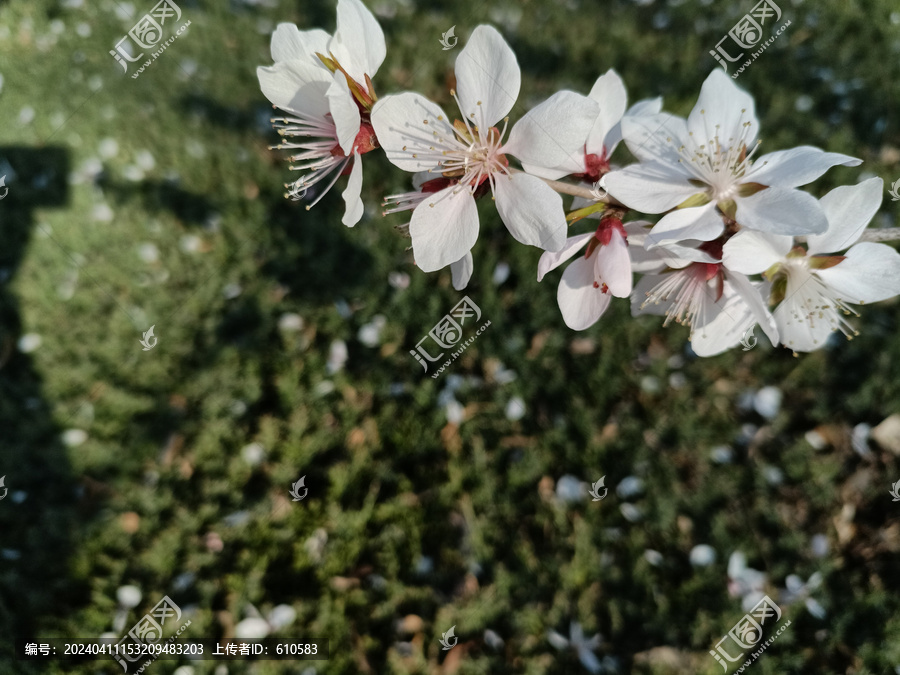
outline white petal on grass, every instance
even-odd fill
[[[481,130],[492,127],[509,113],[518,97],[521,83],[521,73],[514,53],[496,29],[486,25],[479,25],[473,32],[468,42],[457,58],[455,68],[458,96],[462,112],[470,123],[474,121]]]
[[[525,401],[520,397],[514,395],[508,402],[505,409],[505,415],[509,421],[517,421],[523,418],[526,413]]]
[[[266,454],[265,449],[260,443],[256,443],[254,442],[243,447],[241,451],[241,455],[245,462],[251,466],[258,466],[264,459]]]
[[[501,261],[496,265],[492,275],[492,282],[496,285],[501,285],[509,278],[511,271],[510,266],[505,262]]]
[[[342,370],[348,359],[348,352],[346,344],[343,340],[338,339],[332,342],[329,351],[327,363],[327,370],[330,375]]]
[[[759,390],[754,397],[754,408],[758,414],[769,420],[775,419],[780,409],[783,396],[781,390],[773,386],[767,386]]]
[[[118,588],[116,592],[117,601],[119,605],[127,609],[135,608],[140,602],[142,598],[142,594],[139,588],[133,585],[126,585]]]
[[[68,429],[62,433],[62,442],[68,447],[77,447],[81,445],[86,441],[88,436],[86,432],[80,429]]]
[[[560,477],[556,483],[555,492],[557,499],[564,504],[573,504],[587,500],[587,490],[584,482],[571,475],[567,474]]]
[[[716,560],[716,552],[711,546],[704,544],[699,544],[692,548],[689,555],[689,559],[691,564],[696,567],[704,567],[713,564]]]
[[[18,340],[17,345],[18,350],[23,353],[31,353],[37,350],[42,345],[42,338],[39,334],[33,333],[27,333]]]
[[[271,631],[269,624],[264,619],[252,617],[243,620],[234,627],[234,637],[238,639],[259,639],[267,637]]]

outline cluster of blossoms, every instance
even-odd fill
[[[262,92],[286,116],[273,121],[285,142],[276,147],[299,150],[291,159],[302,177],[288,185],[290,197],[299,198],[311,187],[331,176],[312,204],[318,202],[342,174],[348,174],[343,223],[351,227],[361,219],[362,155],[380,147],[393,165],[412,174],[413,191],[385,198],[386,213],[411,211],[407,231],[416,265],[428,273],[450,266],[454,288],[464,289],[473,271],[472,249],[480,232],[476,201],[490,193],[502,222],[517,241],[541,248],[537,280],[572,258],[560,277],[557,299],[564,322],[573,330],[584,330],[598,322],[614,297],[631,299],[632,314],[658,314],[691,328],[691,347],[700,356],[712,356],[738,345],[757,324],[772,342],[799,352],[820,349],[833,331],[856,335],[846,316],[855,313],[852,306],[900,295],[900,253],[885,244],[865,240],[864,230],[881,205],[883,185],[879,177],[833,190],[819,200],[799,189],[837,165],[858,166],[861,160],[807,146],[760,155],[754,100],[717,69],[706,80],[687,120],[663,112],[660,98],[627,105],[626,87],[612,69],[598,78],[588,95],[562,90],[520,117],[507,131],[522,79],[515,55],[499,33],[491,26],[478,26],[456,59],[454,100],[459,114],[450,116],[439,106],[415,92],[376,97],[371,79],[386,56],[384,36],[374,16],[357,0],[338,0],[335,34],[280,24],[272,37],[273,66],[257,69]],[[620,169],[610,161],[621,140],[638,162]],[[590,222],[593,229],[569,237],[570,225]],[[659,216],[658,221],[625,220],[632,213]],[[562,194],[575,197],[567,215]]]

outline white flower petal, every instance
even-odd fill
[[[341,221],[345,226],[352,227],[361,220],[364,210],[361,196],[362,181],[363,183],[362,160],[357,150],[352,159],[353,164],[347,185],[341,196],[346,204],[345,213]]]
[[[325,96],[332,83],[332,77],[328,70],[302,61],[279,62],[272,66],[258,67],[257,72],[261,90],[271,103],[285,110],[297,112],[318,118],[324,117],[329,111],[328,102]]]
[[[462,112],[471,124],[473,120],[480,129],[487,130],[508,114],[518,97],[521,81],[521,73],[514,53],[497,30],[490,26],[480,24],[473,32],[467,44],[456,60],[455,71],[457,82],[457,92]]]
[[[693,176],[690,170],[680,163],[681,155],[679,148],[690,141],[688,134],[686,121],[682,118],[666,113],[660,113],[655,115],[625,116],[621,122],[621,131],[629,151],[642,162],[653,162],[666,164],[676,175]]]
[[[726,283],[722,296],[717,303],[707,302],[709,309],[702,321],[697,321],[693,328],[691,336],[691,347],[698,356],[707,357],[719,354],[739,344],[744,334],[755,322],[755,318],[747,304],[740,295]]]
[[[805,605],[809,612],[816,618],[822,620],[826,615],[826,611],[819,602],[812,598],[806,598]]]
[[[611,68],[596,80],[588,96],[599,104],[599,111],[587,138],[586,153],[601,155],[609,134],[620,122],[626,110],[627,104],[627,93],[621,77]],[[612,151],[607,147],[607,157]]]
[[[823,175],[827,170],[837,165],[858,166],[862,160],[838,153],[828,153],[818,148],[810,146],[800,146],[792,149],[773,152],[756,159],[747,175],[743,178],[743,182],[755,182],[764,185],[785,188],[792,188],[807,184]]]
[[[335,72],[331,86],[326,93],[332,118],[335,124],[337,139],[346,157],[352,154],[354,142],[359,132],[361,119],[359,109],[349,89],[345,76],[339,72]]]
[[[662,98],[658,97],[654,99],[647,99],[637,102],[626,111],[623,119],[629,117],[658,115],[662,108]],[[622,122],[620,119],[607,134],[605,140],[605,144],[608,156],[612,155],[616,148],[623,138]]]
[[[755,322],[763,329],[773,346],[777,346],[779,342],[779,337],[777,325],[773,315],[768,308],[767,301],[772,286],[768,282],[754,283],[742,274],[731,271],[726,276],[726,285],[730,284],[740,296],[752,314]]]
[[[322,68],[325,68],[314,54],[319,53],[327,56],[328,42],[332,37],[324,30],[318,29],[300,31],[296,25],[289,23],[280,23],[272,34],[271,45],[271,54],[274,62],[288,61],[297,59],[319,63]]]
[[[525,171],[549,179],[555,179],[566,175],[583,171],[585,140],[598,113],[598,105],[592,99],[570,91],[560,91],[531,110],[513,126],[508,141],[500,152],[512,154],[520,160]]]
[[[843,251],[859,239],[863,231],[877,212],[882,203],[884,186],[881,178],[872,178],[856,185],[838,187],[827,194],[819,201],[829,223],[827,231],[823,234],[809,237],[807,241],[809,254],[832,253]]]
[[[616,297],[627,298],[631,294],[633,277],[628,245],[620,233],[614,230],[611,236],[609,245],[601,245],[595,250],[597,275],[608,287],[610,294]]]
[[[328,46],[329,50],[354,81],[362,85],[365,85],[365,75],[374,76],[386,56],[385,39],[381,28],[374,16],[359,0],[339,0],[337,8],[337,27],[335,33]]]
[[[679,243],[668,243],[655,247],[649,252],[654,254],[668,266],[673,269],[681,269],[693,262],[712,263],[721,262],[718,258],[696,247],[705,242],[697,240],[685,240]],[[637,251],[633,251],[633,257]]]
[[[900,253],[884,243],[862,242],[849,249],[844,260],[832,267],[817,271],[819,278],[836,293],[841,300],[855,304],[877,302],[900,294]]]
[[[402,93],[395,95],[389,95],[379,99],[373,108],[371,121],[380,145],[384,150],[388,160],[401,169],[412,172],[427,171],[436,167],[439,160],[435,159],[435,152],[429,150],[436,138],[452,139],[456,136],[442,109],[419,94],[413,93]]]
[[[579,256],[565,269],[559,283],[557,295],[558,302],[564,321],[568,327],[574,330],[584,330],[597,322],[609,305],[612,296],[594,287],[594,283],[598,281],[596,278],[594,261]]]
[[[568,260],[587,244],[588,241],[594,236],[594,232],[586,233],[567,238],[564,246],[561,250],[556,252],[546,251],[541,256],[538,264],[537,281],[540,282],[546,274],[559,266],[564,262]]]
[[[793,238],[789,236],[746,230],[741,230],[727,241],[723,247],[723,263],[727,269],[745,274],[757,274],[763,272],[773,265],[782,261],[793,246]]]
[[[806,235],[824,233],[828,226],[828,222],[817,200],[805,192],[789,188],[770,187],[751,196],[737,199],[736,221],[743,227],[781,235]]]
[[[732,138],[736,143],[740,139],[751,149],[758,133],[759,124],[755,114],[755,105],[752,96],[737,86],[732,79],[721,70],[715,69],[707,78],[702,86],[699,98],[687,119],[687,128],[692,137],[694,145],[713,145],[718,137],[723,149],[730,146]]]
[[[787,285],[784,299],[773,312],[782,344],[796,352],[809,352],[823,347],[828,337],[835,327],[829,317],[816,310],[811,315],[809,307],[817,308],[828,301],[821,294],[815,275],[791,273],[787,277]]]
[[[470,251],[463,258],[455,262],[450,264],[451,272],[452,284],[455,290],[460,291],[465,289],[473,273],[474,267],[473,257]]]
[[[561,196],[540,179],[524,173],[516,173],[511,176],[497,175],[494,180],[494,189],[497,208],[501,218],[515,239],[521,243],[536,246],[548,251],[560,251],[566,243],[567,228]]]
[[[416,264],[425,272],[437,271],[461,259],[471,250],[477,239],[479,228],[478,213],[474,198],[467,190],[461,190],[456,186],[452,186],[433,194],[431,198],[420,203],[413,212],[409,227]]]
[[[702,241],[711,241],[720,235],[724,229],[724,224],[713,203],[698,207],[692,207],[676,210],[663,217],[650,232],[645,247],[651,249],[657,246],[681,241],[687,239],[694,239]]]
[[[649,161],[639,164],[634,164],[619,170],[612,171],[604,176],[603,185],[612,196],[627,206],[644,213],[662,213],[676,207],[690,197],[701,192],[700,188],[689,183],[686,176],[675,171],[667,164]]]
[[[631,312],[634,317],[647,314],[651,315],[664,316],[672,303],[664,302],[655,303],[648,301],[648,296],[653,289],[666,278],[667,275],[659,274],[644,274],[635,285],[631,297]]]

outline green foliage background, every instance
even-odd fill
[[[11,660],[11,637],[93,637],[111,629],[117,587],[135,583],[144,594],[128,625],[168,593],[192,620],[188,637],[227,637],[250,603],[262,612],[288,603],[299,618],[277,636],[329,638],[330,661],[230,663],[228,673],[452,673],[586,673],[573,653],[555,651],[546,638],[548,628],[567,634],[570,619],[604,636],[598,655],[615,659],[622,673],[719,673],[708,651],[744,612],[727,591],[726,559],[736,549],[767,574],[773,598],[789,573],[825,575],[817,597],[829,613],[818,621],[798,603],[784,609],[792,624],[753,666],[754,673],[888,673],[900,665],[900,521],[887,489],[900,475],[899,458],[877,447],[865,458],[850,449],[849,428],[859,423],[877,424],[900,407],[900,344],[896,301],[863,308],[858,340],[797,358],[766,345],[705,360],[683,359],[687,330],[629,316],[627,303],[618,301],[597,326],[579,335],[565,328],[555,303],[557,273],[536,284],[537,250],[516,245],[485,203],[469,293],[492,324],[439,381],[424,375],[407,351],[459,300],[447,273],[421,274],[394,228],[403,217],[380,218],[380,198],[408,189],[409,177],[372,153],[365,164],[366,218],[352,230],[342,227],[339,189],[309,212],[281,196],[289,173],[267,122],[272,111],[258,89],[254,67],[270,63],[269,34],[279,21],[334,30],[332,2],[205,0],[179,3],[191,26],[137,81],[123,75],[108,52],[152,2],[13,0],[0,5],[0,151],[20,175],[0,209],[0,475],[26,499],[0,501],[0,659],[3,673],[120,672],[116,663],[29,665]],[[388,40],[388,57],[374,81],[379,95],[414,89],[452,110],[448,93],[455,56],[476,24],[494,23],[514,48],[523,71],[522,92],[512,120],[562,87],[584,92],[611,66],[625,79],[631,101],[662,94],[667,111],[687,115],[715,61],[707,53],[751,6],[751,2],[380,0],[374,4]],[[900,12],[893,0],[785,2],[781,6],[792,25],[737,81],[756,97],[765,152],[806,144],[862,157],[863,167],[834,169],[810,189],[817,195],[874,174],[891,183],[900,176]],[[553,482],[565,474],[611,486],[607,499],[564,507],[553,498]],[[744,394],[768,384],[782,389],[785,404],[772,422],[739,405]],[[644,479],[638,523],[624,518],[614,486],[629,474]],[[466,378],[455,395],[467,412],[461,426],[449,424],[438,397],[454,375]],[[380,348],[362,345],[356,333],[378,313],[388,318]],[[350,359],[336,375],[326,370],[329,346],[346,340]],[[687,554],[702,542],[718,551],[713,566],[692,568]],[[156,160],[140,181],[126,177],[144,149]],[[265,460],[253,467],[240,452],[253,441],[265,447]],[[292,504],[287,487],[305,474],[309,497]],[[15,343],[27,332],[42,336],[38,350],[20,354]],[[437,639],[454,623],[460,646],[443,653]],[[526,416],[512,421],[503,412],[514,395],[525,401]],[[720,444],[734,447],[734,462],[717,465],[709,452]],[[817,559],[809,543],[815,533],[828,536],[830,553]],[[437,40],[453,24],[461,46],[445,52]],[[61,441],[67,428],[87,431],[87,441],[72,448]],[[321,527],[328,535],[319,559],[305,543]],[[876,223],[894,225],[898,207],[887,198]],[[511,265],[510,278],[498,287],[490,278],[500,260]],[[143,352],[137,339],[153,323],[159,344]],[[303,316],[302,331],[278,327],[285,312]],[[106,137],[117,140],[118,154],[101,158],[97,149]],[[804,437],[814,427],[830,442],[818,451]],[[406,291],[387,284],[395,270],[412,277]],[[498,652],[482,639],[488,627],[506,641]],[[100,175],[84,178],[86,160],[103,159]],[[157,262],[139,256],[144,244],[156,245]],[[178,663],[159,660],[152,672],[171,673]],[[496,377],[502,365],[519,375],[512,383]],[[93,217],[102,203],[113,211],[111,221]],[[213,673],[214,662],[195,662],[195,673]],[[661,564],[647,562],[646,549],[660,552]]]

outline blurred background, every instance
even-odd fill
[[[9,190],[0,203],[0,469],[8,494],[0,502],[0,663],[2,673],[121,673],[116,662],[26,664],[12,659],[12,638],[90,637],[126,631],[166,595],[192,620],[185,637],[220,639],[253,630],[273,637],[330,639],[330,661],[155,662],[151,672],[192,674],[577,673],[721,673],[710,651],[763,592],[776,601],[791,624],[752,666],[754,673],[900,673],[900,507],[888,492],[900,476],[900,302],[862,307],[858,337],[800,357],[767,344],[701,361],[686,349],[688,330],[650,317],[633,320],[623,300],[583,334],[565,328],[555,302],[558,273],[536,283],[537,250],[516,244],[486,202],[468,295],[492,324],[436,381],[408,353],[461,298],[447,272],[422,274],[396,229],[404,215],[381,217],[381,198],[409,189],[409,177],[372,152],[364,165],[365,218],[352,230],[341,225],[343,182],[310,211],[282,196],[291,173],[269,121],[273,111],[258,89],[255,67],[270,64],[269,36],[279,21],[334,31],[334,2],[319,0],[182,0],[178,4],[190,26],[135,80],[108,53],[156,0],[10,0],[0,4],[0,174]],[[630,101],[662,95],[666,111],[686,116],[716,61],[708,54],[754,3],[717,1],[369,0],[385,32],[389,55],[374,80],[378,95],[414,89],[449,109],[454,59],[476,25],[491,22],[511,44],[524,74],[512,121],[560,88],[587,93],[598,76],[614,67],[628,87]],[[860,168],[836,168],[807,189],[817,195],[877,174],[889,185],[900,177],[900,10],[894,0],[781,0],[780,9],[791,24],[736,81],[755,96],[765,152],[806,144],[863,158]],[[898,206],[886,196],[875,226],[895,226]],[[593,502],[585,488],[605,476],[608,495]],[[307,497],[294,503],[288,490],[304,475]],[[446,652],[438,640],[453,625],[459,645]],[[460,45],[445,51],[439,39],[453,25]],[[139,341],[152,325],[158,344],[146,351]]]

